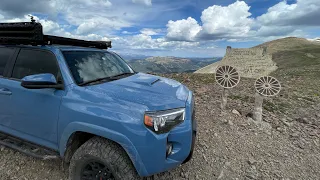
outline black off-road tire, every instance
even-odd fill
[[[130,159],[127,154],[122,148],[121,146],[112,141],[103,138],[97,137],[93,137],[93,138],[84,143],[80,148],[76,150],[71,160],[69,168],[69,180],[81,180],[81,172],[86,163],[93,160],[97,160],[103,163],[109,169],[116,180],[135,180],[142,179],[137,173]]]

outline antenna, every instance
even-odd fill
[[[279,81],[275,78],[270,76],[263,76],[259,78],[255,81],[256,96],[255,94],[255,106],[253,114],[253,119],[254,119],[260,122],[262,121],[262,113],[263,101],[264,97],[273,97],[279,94],[281,90],[281,85]]]
[[[28,15],[30,18],[32,23],[35,23],[34,16],[30,15]]]
[[[228,94],[227,90],[233,88],[238,85],[239,81],[240,83],[240,78],[239,74],[235,68],[231,66],[227,65],[225,66],[220,66],[216,69],[216,73],[215,78],[217,83],[222,87],[223,87],[222,98],[221,109],[225,109],[227,102],[227,98]]]

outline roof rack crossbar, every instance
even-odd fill
[[[43,35],[42,25],[33,21],[31,22],[9,23],[0,23],[0,45],[7,44],[22,45],[20,44],[27,45],[67,45],[74,46],[89,47],[103,49],[107,49],[112,47],[111,41],[89,41],[62,37],[47,35]]]
[[[44,39],[47,44],[50,45],[54,44],[63,45],[79,46],[84,47],[92,47],[96,48],[103,49],[111,48],[111,41],[90,41],[75,39],[60,37],[56,36],[44,35]]]

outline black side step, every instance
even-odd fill
[[[0,132],[0,145],[2,145],[18,151],[27,155],[31,156],[35,158],[46,160],[57,159],[61,158],[60,157],[58,153],[52,150],[33,144],[20,139]]]

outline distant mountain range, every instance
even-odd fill
[[[135,71],[149,73],[176,73],[189,72],[193,72],[212,63],[216,62],[222,59],[223,58],[218,57],[208,58],[190,58],[168,57],[149,57],[138,59],[140,58],[129,58],[125,56],[122,55],[128,62],[130,65]]]
[[[172,56],[166,57],[156,57],[148,56],[137,54],[125,54],[121,53],[120,55],[130,64],[132,68],[139,72],[152,73],[175,73],[190,72],[194,72],[204,67],[208,67],[222,59],[222,57],[202,58],[190,58],[170,57]],[[287,50],[303,48],[308,47],[311,45],[319,45],[319,39],[307,40],[308,39],[290,37],[286,38],[267,42],[255,47],[267,47],[268,53],[273,54],[279,51],[283,51]]]
[[[152,56],[148,56],[140,54],[135,54],[123,53],[118,54],[122,56],[121,57],[127,61],[129,61],[141,59],[145,59],[149,57],[150,57]]]

